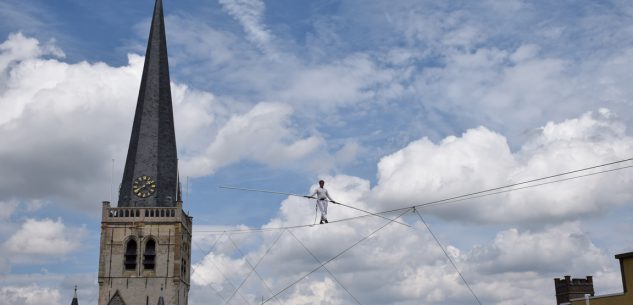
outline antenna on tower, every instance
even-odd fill
[[[175,197],[176,201],[182,201],[181,195],[182,196],[180,189],[179,172],[179,159],[177,159],[176,166],[177,171],[176,184],[176,195]]]
[[[189,202],[189,176],[186,176],[186,202]],[[183,209],[184,211],[184,208]]]

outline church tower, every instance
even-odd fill
[[[146,305],[163,303],[167,305],[187,305],[190,282],[192,219],[182,209],[170,84],[162,0],[156,0],[152,20],[138,99],[117,207],[111,207],[110,202],[103,202],[98,280],[99,284],[99,305]]]

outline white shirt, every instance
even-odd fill
[[[317,200],[324,200],[329,199],[330,201],[334,201],[329,195],[327,189],[318,187],[320,188],[317,188],[312,195],[309,196],[313,197],[316,195]]]

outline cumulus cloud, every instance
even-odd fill
[[[50,55],[62,58],[65,56],[62,50],[61,50],[54,45],[54,40],[44,45],[40,45],[40,43],[37,39],[26,37],[21,33],[16,33],[10,34],[6,41],[0,44],[0,71],[4,72],[10,65],[16,62],[27,59],[46,55]]]
[[[232,277],[234,272],[240,276],[244,276],[249,270],[245,270],[245,262],[233,261],[230,258],[222,255],[217,255],[212,253],[207,255],[199,262],[193,265],[194,270],[192,277],[192,281],[197,284],[203,286],[218,283],[222,283],[224,280],[224,273],[230,273]],[[224,289],[219,284],[217,290],[221,291]],[[208,271],[213,270],[210,272],[202,272],[202,270]]]
[[[440,191],[451,194],[489,188],[500,184],[496,176],[489,177],[481,171],[486,168],[486,173],[497,173],[514,167],[514,161],[507,143],[504,137],[485,128],[481,127],[469,130],[460,137],[450,136],[443,140],[437,145],[425,138],[412,142],[402,149],[390,155],[383,157],[378,164],[378,184],[374,190],[377,202],[407,202],[422,201],[422,197],[427,197]],[[488,178],[483,181],[482,176]]]
[[[127,122],[130,117],[128,107],[132,105],[133,97],[138,87],[134,84],[140,76],[141,57],[131,57],[131,66],[114,68],[101,63],[91,64],[84,62],[68,64],[55,59],[46,59],[41,56],[48,53],[36,40],[18,35],[13,35],[3,44],[7,46],[1,56],[14,53],[22,55],[11,59],[11,64],[3,67],[2,74],[6,81],[0,93],[0,133],[4,143],[0,148],[0,168],[5,174],[0,180],[0,197],[7,198],[17,197],[21,200],[31,200],[63,198],[66,204],[86,210],[97,206],[88,204],[99,193],[105,198],[108,189],[97,185],[107,186],[108,161],[116,155],[118,160],[127,133],[120,126],[130,126]]]
[[[596,113],[587,113],[576,119],[571,119],[558,123],[550,122],[514,153],[504,136],[482,127],[469,130],[459,137],[451,136],[436,144],[425,138],[412,142],[400,151],[384,157],[378,164],[378,183],[369,198],[383,208],[412,205],[446,198],[586,167],[630,158],[629,152],[633,145],[633,139],[626,134],[624,126],[607,110],[601,110]],[[624,170],[577,181],[553,184],[533,190],[523,190],[441,207],[428,209],[432,213],[438,213],[444,217],[486,222],[529,223],[557,222],[600,213],[609,207],[623,205],[632,198],[627,186],[632,179],[630,171]]]
[[[10,260],[17,263],[53,259],[53,260],[60,259],[78,249],[84,236],[86,233],[84,228],[69,228],[60,220],[44,219],[40,220],[34,219],[28,219],[20,226],[22,227],[4,242],[3,246],[10,255]]]
[[[288,303],[305,305],[318,303],[331,305],[340,304],[346,304],[344,296],[342,291],[336,287],[337,285],[331,278],[324,278],[323,280],[317,281],[313,281],[309,283],[303,283],[298,285],[297,288],[287,299]]]
[[[15,67],[16,64],[25,60],[48,55],[54,55],[63,56],[62,52],[52,45],[41,46],[38,40],[26,37],[20,33],[10,34],[5,42],[0,45],[0,72],[3,82],[1,89],[6,92],[10,92],[16,85],[9,81],[9,74]],[[18,116],[22,113],[26,105],[17,101],[13,103],[0,103],[1,109],[0,123],[5,123]],[[11,97],[15,96],[8,93]]]
[[[16,198],[30,202],[41,202],[61,199],[61,204],[85,211],[95,212],[98,208],[98,199],[108,199],[111,159],[116,159],[119,165],[124,158],[143,62],[142,56],[130,55],[128,66],[112,67],[102,63],[92,63],[82,62],[71,64],[52,58],[46,59],[47,55],[64,55],[53,45],[40,45],[37,40],[13,33],[0,47],[0,76],[6,80],[0,88],[0,134],[4,142],[0,147],[0,170],[5,174],[0,180],[0,199]],[[177,108],[178,121],[183,123],[178,134],[184,143],[198,143],[190,139],[198,134],[194,133],[213,122],[213,115],[208,112],[214,96],[175,84],[174,89],[174,103],[183,107]],[[122,165],[116,167],[115,177],[119,176]]]
[[[608,266],[611,262],[608,256],[592,243],[588,236],[582,231],[580,222],[574,222],[552,227],[540,232],[521,231],[515,228],[499,232],[491,244],[472,249],[468,256],[469,262],[482,273],[517,272],[560,273],[573,271],[582,274],[594,274],[603,270],[601,266]],[[582,248],[582,256],[576,253]]]

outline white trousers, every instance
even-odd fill
[[[327,212],[328,200],[317,200],[317,205],[321,213],[321,219],[327,219]]]

